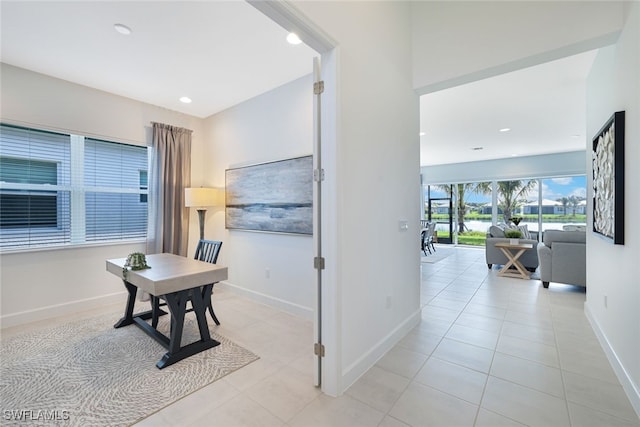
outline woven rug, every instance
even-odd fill
[[[129,426],[187,395],[258,359],[256,355],[210,330],[213,338],[219,341],[220,345],[192,356],[160,370],[154,365],[167,351],[135,325],[116,329],[112,326],[119,318],[119,314],[110,314],[27,333],[5,339],[0,344],[0,400],[2,425]],[[184,326],[183,345],[199,339],[196,318],[188,315]],[[169,327],[169,316],[162,316],[157,329],[167,334]]]

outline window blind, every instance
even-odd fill
[[[148,168],[147,148],[138,146],[13,126],[2,124],[0,128],[0,250],[145,238],[147,226],[147,199],[146,176]],[[144,173],[145,187],[141,180]]]

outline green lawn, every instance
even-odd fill
[[[486,238],[486,233],[477,231],[467,231],[469,232],[459,233],[458,238],[458,244],[477,246],[484,246]],[[438,231],[437,236],[443,239],[448,239],[450,236],[448,232]]]

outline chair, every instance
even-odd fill
[[[201,239],[198,243],[194,257],[194,259],[211,263],[215,265],[222,245],[222,241],[214,241]],[[221,325],[214,312],[211,299],[208,299],[208,310],[216,325]],[[211,284],[203,287],[203,296],[206,289],[210,285],[211,291],[215,283]]]
[[[215,264],[217,260],[222,244],[222,241],[214,241],[201,239],[198,243],[194,257],[194,259]],[[166,303],[161,303],[160,301],[161,297],[151,295],[152,311],[152,327],[156,329],[161,306],[166,306]],[[216,325],[221,325],[213,310],[211,297],[209,297],[207,308]],[[215,283],[211,283],[202,287],[202,296],[206,297],[207,294],[211,295],[212,290]],[[192,308],[186,311],[189,312],[194,310]]]
[[[429,222],[426,228],[422,229],[421,234],[421,248],[425,255],[427,255],[427,249],[429,252],[429,254],[435,252],[434,240],[434,236],[436,224],[435,222]]]

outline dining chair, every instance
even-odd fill
[[[215,265],[222,245],[222,241],[205,240],[201,239],[198,243],[195,254],[194,259],[211,263]],[[208,301],[208,306],[207,308],[216,325],[221,325],[214,312],[211,297]],[[215,283],[206,286],[211,286],[211,292]],[[204,296],[206,285],[202,291]]]
[[[422,229],[421,234],[421,248],[425,255],[428,255],[427,252],[428,251],[430,255],[431,253],[435,252],[434,239],[435,230],[436,224],[435,222],[430,222],[426,228]]]
[[[194,257],[194,259],[215,264],[216,264],[219,253],[222,245],[222,241],[217,241],[200,239],[197,245]],[[151,295],[152,311],[152,327],[156,329],[161,307],[167,304],[161,302],[161,297]],[[211,296],[209,297],[207,307],[210,314],[216,325],[221,325],[213,309]],[[211,283],[202,287],[202,296],[205,297],[207,293],[211,295],[213,287],[216,283]],[[194,310],[192,308],[186,311],[189,312]]]

